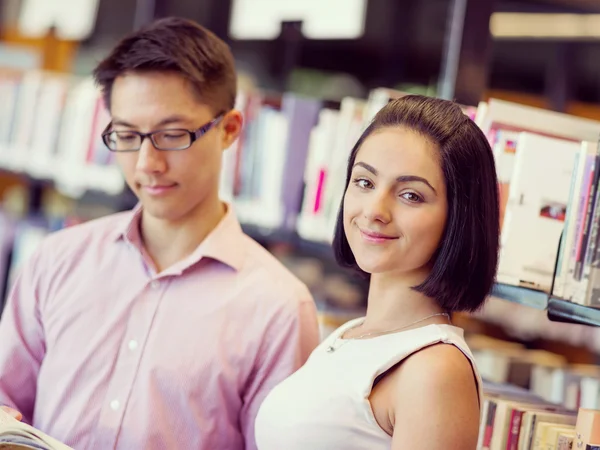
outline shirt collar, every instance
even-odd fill
[[[225,264],[237,271],[241,270],[244,260],[244,246],[247,238],[243,231],[232,206],[226,202],[227,212],[217,225],[206,237],[193,253],[175,266],[183,270],[204,258],[213,259]],[[123,216],[123,220],[116,228],[114,237],[115,241],[123,240],[132,244],[139,250],[143,252],[142,243],[139,228],[142,212],[142,206],[139,202],[134,208]]]

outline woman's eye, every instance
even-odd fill
[[[415,193],[413,192],[406,192],[401,195],[402,197],[410,202],[417,203],[422,201],[421,197]]]
[[[353,181],[355,185],[362,189],[369,189],[372,187],[372,183],[369,180],[365,179],[355,179]]]

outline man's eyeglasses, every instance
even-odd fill
[[[158,130],[148,133],[141,133],[133,130],[121,131],[117,131],[111,130],[112,124],[111,122],[102,134],[102,140],[109,150],[115,152],[133,152],[139,150],[145,138],[149,138],[156,149],[161,150],[183,150],[189,148],[194,142],[213,128],[223,119],[223,113],[206,124],[194,131],[183,129],[170,129]]]

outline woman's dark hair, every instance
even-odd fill
[[[234,58],[227,44],[207,29],[192,21],[174,17],[157,20],[123,38],[105,59],[101,61],[94,71],[95,82],[101,87],[106,107],[110,109],[110,96],[115,79],[127,72],[136,72],[153,71],[178,73],[189,81],[202,101],[213,109],[215,114],[232,109],[235,103],[237,87]]]
[[[346,184],[347,189],[356,155],[366,138],[376,131],[389,127],[402,127],[412,130],[435,144],[439,150],[441,165],[446,184],[448,211],[446,225],[439,247],[435,253],[430,274],[422,284],[412,287],[417,291],[436,300],[441,307],[448,311],[475,311],[483,305],[494,283],[498,258],[500,228],[497,174],[492,151],[486,137],[477,125],[465,115],[459,106],[449,101],[417,95],[409,95],[392,101],[380,110],[358,140],[351,152],[347,169]],[[343,221],[343,198],[337,219],[333,244],[336,259],[341,266],[353,268],[368,277],[358,266],[345,235]]]

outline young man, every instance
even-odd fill
[[[11,293],[0,326],[0,403],[20,412],[24,420],[77,449],[254,449],[254,417],[266,393],[303,364],[319,340],[315,305],[307,289],[260,246],[242,232],[231,208],[220,201],[218,191],[222,152],[238,137],[242,124],[241,114],[233,109],[237,86],[233,58],[226,44],[194,22],[172,18],[160,20],[122,40],[94,72],[103,91],[113,121],[103,136],[106,144],[115,153],[125,178],[141,202],[132,212],[117,214],[58,232],[47,239],[23,269]]]

